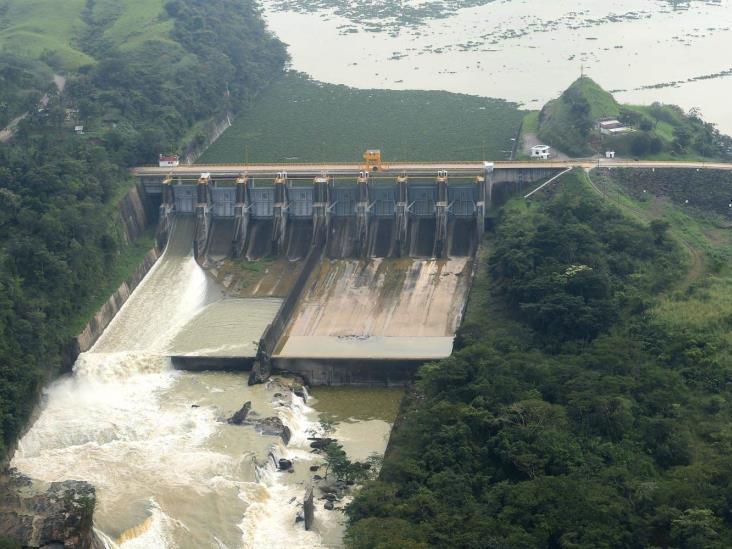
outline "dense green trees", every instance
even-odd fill
[[[62,352],[69,336],[68,324],[86,303],[85,299],[107,280],[106,273],[113,262],[121,242],[119,231],[110,221],[109,203],[115,188],[125,181],[118,167],[104,159],[104,151],[79,142],[55,141],[50,135],[25,136],[22,147],[0,147],[0,234],[4,235],[0,248],[0,299],[2,303],[0,323],[0,430],[4,444],[12,442],[35,402],[35,392],[45,376],[59,366]]]
[[[34,110],[40,99],[50,77],[50,70],[42,68],[41,64],[10,55],[4,54],[0,60],[0,129],[4,128],[12,119],[30,110]]]
[[[176,0],[165,7],[174,20],[173,40],[152,40],[135,49],[114,45],[104,39],[104,31],[112,20],[94,16],[93,2],[85,16],[91,29],[79,38],[82,48],[99,62],[68,75],[67,88],[62,97],[52,93],[45,112],[38,113],[34,104],[50,84],[46,78],[34,79],[36,62],[0,56],[0,107],[13,114],[30,107],[30,113],[9,145],[0,145],[0,383],[0,463],[27,420],[41,385],[57,371],[72,334],[71,329],[104,288],[118,284],[120,251],[125,246],[115,202],[132,183],[125,169],[132,164],[154,161],[158,153],[177,149],[186,132],[197,122],[238,105],[257,92],[284,67],[285,48],[268,34],[253,2],[226,0]],[[66,108],[79,109],[79,122],[86,126],[86,136],[75,135],[66,116]],[[5,81],[12,81],[15,87],[3,87]]]
[[[651,313],[655,293],[670,286],[682,271],[683,257],[662,222],[643,228],[589,194],[579,178],[565,179],[559,192],[544,204],[528,208],[516,203],[507,208],[489,241],[492,251],[487,272],[478,278],[467,318],[452,358],[423,367],[401,424],[395,430],[379,481],[367,485],[349,508],[349,544],[354,547],[726,547],[732,543],[732,517],[729,512],[732,477],[729,392],[732,368],[712,340],[673,329]]]

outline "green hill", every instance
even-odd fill
[[[649,106],[622,105],[590,78],[585,76],[578,79],[558,98],[548,102],[540,112],[529,113],[524,119],[523,134],[536,133],[539,139],[560,151],[574,157],[591,156],[609,150],[615,151],[618,156],[657,159],[729,159],[732,155],[732,138],[722,134],[710,122],[706,122],[694,111],[686,113],[676,105],[664,105],[657,102]],[[611,136],[603,135],[595,127],[598,119],[615,118],[634,131]]]
[[[589,77],[581,77],[574,82],[560,97],[547,103],[542,110],[539,116],[539,126],[538,137],[551,145],[573,156],[581,156],[590,155],[593,151],[589,143],[594,122],[599,118],[608,117],[616,117],[620,115],[620,107],[611,94],[605,91]]]
[[[94,64],[99,57],[86,47],[86,43],[92,34],[95,40],[105,43],[107,47],[133,48],[150,41],[168,41],[173,27],[173,19],[166,13],[163,0],[129,0],[122,2],[111,0],[97,0],[91,3],[84,0],[64,0],[62,9],[54,9],[48,0],[8,0],[0,6],[0,53],[11,52],[16,55],[34,59],[41,59],[60,72],[72,71],[85,65]]]

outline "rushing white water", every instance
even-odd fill
[[[27,475],[45,481],[77,479],[90,481],[97,489],[96,529],[109,546],[126,548],[277,547],[319,547],[319,535],[294,522],[309,473],[306,465],[298,466],[295,474],[276,473],[270,453],[305,463],[315,458],[307,451],[307,435],[318,415],[297,397],[285,404],[273,396],[280,386],[247,386],[245,375],[224,373],[194,374],[174,371],[166,352],[178,332],[210,302],[221,298],[219,290],[201,271],[191,255],[193,220],[179,219],[165,254],[147,276],[91,351],[80,356],[71,375],[58,380],[46,390],[42,413],[20,444],[12,464]],[[260,417],[278,415],[294,433],[288,448],[277,437],[261,436],[250,426],[231,426],[224,421],[248,399]],[[335,519],[328,512],[316,518],[326,529]]]
[[[724,132],[732,133],[732,104],[727,100],[732,64],[724,54],[732,39],[732,4],[731,0],[687,1],[645,0],[487,0],[481,5],[448,11],[447,17],[400,21],[398,16],[384,18],[382,8],[392,0],[356,1],[321,0],[313,5],[303,0],[263,0],[269,27],[289,46],[293,68],[307,73],[318,80],[361,88],[445,90],[508,99],[535,109],[564,90],[583,70],[608,90],[622,90],[616,96],[624,102],[664,102],[700,108],[707,120],[717,123]],[[422,0],[403,0],[405,7],[426,3]]]

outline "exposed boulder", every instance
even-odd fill
[[[47,483],[37,483],[13,470],[0,472],[0,536],[12,540],[25,547],[41,547],[58,546],[67,549],[93,549],[102,548],[103,544],[93,531],[93,515],[96,499],[94,486],[86,482],[74,481]]]
[[[269,364],[267,360],[258,360],[254,364],[250,373],[248,380],[248,384],[249,386],[266,383],[269,378],[271,373]]]
[[[226,421],[230,424],[239,425],[243,424],[246,420],[249,413],[251,409],[251,401],[244,402],[244,404],[239,411],[238,411],[230,418]]]
[[[284,458],[280,458],[278,461],[278,469],[282,471],[292,470],[293,464],[291,460]]]
[[[323,449],[330,444],[338,441],[332,438],[322,437],[311,437],[307,439],[311,441],[310,447],[314,449],[319,450]]]
[[[312,486],[308,486],[305,493],[304,502],[304,515],[305,529],[310,530],[313,524],[314,520],[314,509],[313,490]]]
[[[334,504],[332,501],[326,501],[324,505],[324,508],[327,510],[333,510],[335,505]]]
[[[279,417],[269,417],[262,419],[253,421],[252,423],[259,432],[265,435],[274,436],[280,436],[282,439],[285,445],[287,445],[291,437],[291,431],[282,421]]]
[[[298,383],[294,383],[292,387],[292,393],[301,398],[306,401],[307,401],[307,394],[304,388],[304,386]]]

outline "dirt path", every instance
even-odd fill
[[[28,116],[28,113],[24,113],[14,119],[4,128],[0,132],[0,143],[6,143],[10,141],[14,134],[16,130],[19,123]]]
[[[20,122],[26,118],[29,114],[28,111],[12,120],[6,127],[0,130],[0,143],[6,143],[10,141],[15,133]],[[63,92],[66,83],[66,79],[63,75],[54,74],[53,81],[60,93]],[[46,107],[50,99],[48,92],[41,99],[38,106]]]
[[[705,270],[705,260],[703,252],[694,246],[692,242],[677,230],[672,229],[668,232],[686,249],[691,261],[691,265],[686,275],[679,285],[679,289],[683,290],[687,288],[701,277]],[[654,201],[649,212],[621,203],[617,203],[618,207],[630,213],[635,217],[644,222],[649,222],[653,220],[661,218],[663,213],[663,199],[654,196]],[[605,194],[592,179],[590,170],[586,170],[588,181],[590,185],[599,195],[604,197]]]

